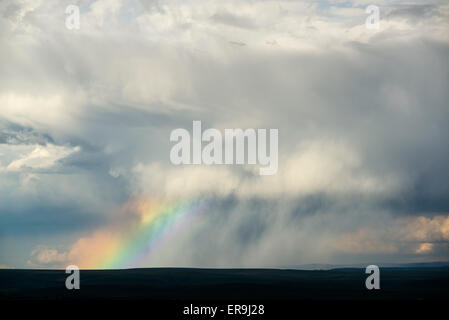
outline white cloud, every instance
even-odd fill
[[[33,267],[57,266],[61,266],[65,264],[67,260],[67,253],[62,253],[55,249],[48,248],[45,246],[37,246],[31,253],[30,260],[27,262],[28,266]]]
[[[16,152],[20,153],[25,151],[26,153],[21,155],[20,158],[11,161],[3,170],[10,171],[19,171],[25,169],[49,169],[56,165],[57,162],[80,150],[80,146],[72,147],[59,146],[55,145],[50,144],[46,145],[16,146],[10,145],[1,149],[10,149],[9,152]]]
[[[359,193],[376,197],[400,191],[403,182],[399,176],[381,176],[364,170],[362,160],[356,151],[343,143],[321,140],[315,140],[302,143],[292,152],[280,159],[280,166],[277,174],[267,177],[258,175],[256,166],[221,165],[217,166],[180,166],[156,164],[152,163],[148,165],[139,164],[134,169],[134,178],[140,187],[136,192],[142,192],[146,194],[158,194],[169,199],[198,197],[204,194],[223,196],[234,194],[245,198],[260,197],[277,198],[281,196],[297,197],[319,193],[334,194],[350,194]]]
[[[380,228],[374,226],[361,228],[356,231],[343,234],[337,237],[332,245],[337,249],[354,254],[355,253],[369,254],[370,253],[383,253],[412,252],[420,254],[429,253],[438,245],[445,245],[449,240],[449,215],[441,215],[430,218],[424,216],[412,217],[403,217],[392,220],[387,226]]]

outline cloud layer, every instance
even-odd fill
[[[209,208],[168,238],[158,250],[145,248],[137,266],[291,266],[310,263],[346,263],[448,260],[449,178],[448,174],[449,100],[449,7],[445,1],[378,1],[381,17],[379,30],[365,28],[367,1],[93,1],[74,1],[80,8],[80,30],[70,30],[65,27],[65,6],[58,1],[22,1],[0,2],[0,37],[2,69],[0,80],[0,264],[10,267],[61,267],[70,263],[92,268],[98,249],[113,246],[136,233],[143,209],[130,203],[193,201],[200,199],[207,202]],[[193,120],[201,120],[204,128],[279,128],[279,170],[275,176],[259,176],[255,166],[174,166],[169,162],[170,132],[178,127],[190,130]]]

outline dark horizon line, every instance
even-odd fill
[[[79,270],[90,271],[116,271],[158,269],[186,269],[193,270],[191,269],[202,270],[288,270],[311,271],[322,271],[340,269],[363,269],[370,265],[376,265],[380,268],[418,268],[449,267],[449,261],[443,261],[422,262],[396,263],[365,263],[343,264],[331,264],[313,263],[293,266],[275,267],[198,267],[176,266],[141,267],[117,268],[79,268]],[[63,267],[59,268],[21,268],[7,267],[5,268],[0,268],[0,272],[4,270],[29,271],[59,271],[67,269]],[[310,267],[315,266],[315,269]]]

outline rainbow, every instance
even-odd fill
[[[102,247],[102,252],[99,252],[95,260],[91,263],[91,267],[98,269],[115,269],[130,268],[140,266],[143,259],[147,262],[153,256],[157,253],[170,238],[176,235],[191,218],[200,213],[206,208],[206,202],[202,200],[188,201],[181,201],[168,203],[164,203],[154,200],[146,200],[131,204],[134,210],[135,208],[140,218],[137,224],[129,228],[119,237],[109,242],[107,246]]]

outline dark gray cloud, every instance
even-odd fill
[[[403,5],[395,6],[387,15],[388,18],[404,18],[408,20],[413,23],[419,22],[424,19],[440,15],[439,13],[438,6],[434,4],[415,4],[411,5]]]
[[[29,127],[26,127],[9,122],[3,123],[0,122],[0,144],[10,144],[14,145],[27,144],[35,144],[44,145],[47,143],[54,143],[54,142],[50,135],[43,133],[36,132],[36,131]]]

